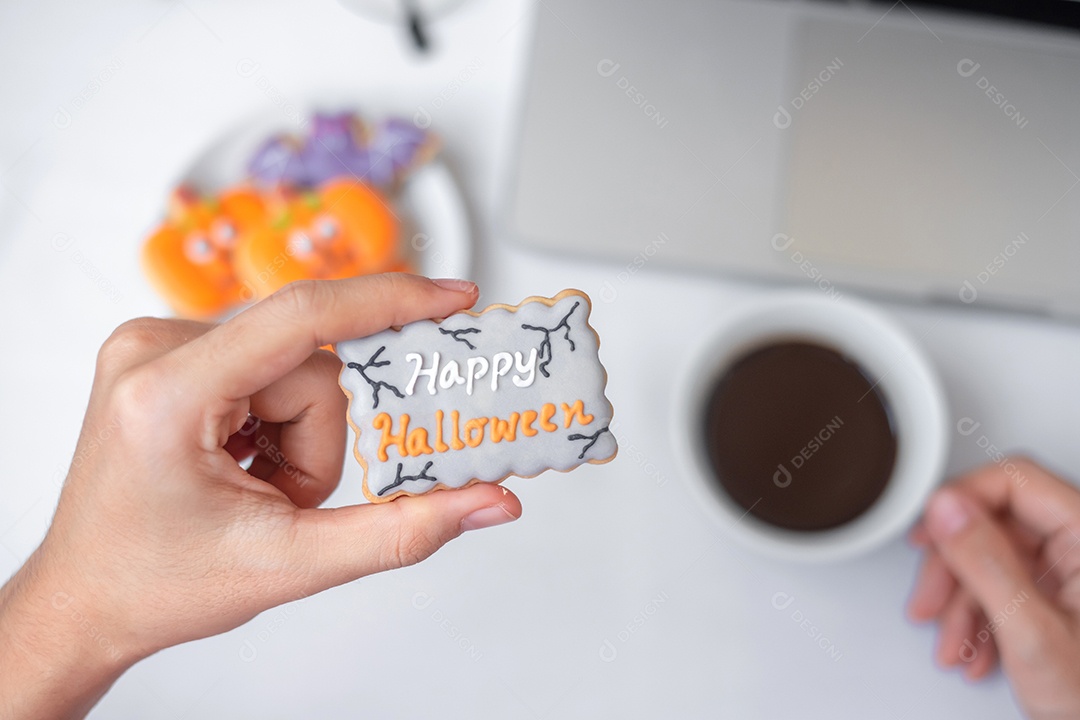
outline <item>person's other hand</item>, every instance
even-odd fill
[[[1034,719],[1080,718],[1080,491],[1028,459],[1010,458],[962,476],[932,496],[921,523],[913,530],[912,541],[926,550],[923,565],[909,604],[909,614],[917,621],[937,621],[939,631],[937,661],[946,666],[963,666],[966,677],[973,680],[987,676],[999,661],[1026,713]]]
[[[101,349],[84,425],[52,526],[39,549],[0,594],[0,717],[80,717],[130,664],[162,648],[233,629],[267,609],[373,573],[421,561],[461,532],[515,520],[522,511],[517,497],[499,485],[484,484],[381,504],[315,509],[339,484],[346,443],[346,400],[337,383],[340,361],[319,347],[425,318],[441,318],[476,303],[477,286],[461,281],[434,281],[409,275],[383,275],[339,281],[295,283],[222,325],[140,318],[121,326]],[[255,454],[249,472],[237,460]],[[262,422],[245,424],[251,414]]]

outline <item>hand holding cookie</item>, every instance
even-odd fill
[[[222,325],[148,319],[130,321],[117,330],[102,348],[83,429],[51,529],[37,551],[0,594],[0,717],[81,717],[130,664],[164,647],[230,630],[266,609],[376,572],[418,562],[462,532],[515,520],[522,511],[516,496],[498,485],[485,484],[382,504],[315,509],[337,486],[346,444],[346,400],[337,383],[341,362],[319,347],[423,319],[445,317],[475,304],[478,292],[474,284],[395,274],[291,285]],[[254,455],[248,472],[236,460]]]

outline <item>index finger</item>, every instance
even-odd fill
[[[1080,489],[1031,460],[1023,457],[1007,457],[999,463],[986,465],[957,478],[951,485],[977,501],[993,513],[1008,512],[1042,539],[1066,530],[1080,537]]]
[[[329,281],[303,281],[290,284],[252,307],[171,353],[173,360],[196,373],[201,383],[189,391],[211,396],[201,399],[231,402],[249,397],[297,367],[321,346],[371,334],[392,327],[423,319],[444,317],[475,304],[478,293],[475,283],[457,280],[435,280],[408,274],[384,274]]]

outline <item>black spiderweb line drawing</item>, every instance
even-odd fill
[[[406,482],[424,480],[438,482],[437,478],[427,474],[429,469],[433,466],[433,461],[429,461],[417,475],[402,475],[403,467],[403,463],[398,463],[397,465],[395,481],[385,487],[377,493],[378,497],[384,495],[387,491],[400,486]]]
[[[383,367],[391,364],[389,360],[377,361],[378,357],[387,347],[382,345],[370,358],[367,363],[363,364],[352,362],[347,363],[347,367],[356,370],[365,381],[371,386],[373,395],[373,409],[378,407],[379,403],[379,390],[383,388],[390,389],[398,398],[405,399],[404,394],[396,387],[384,381],[376,381],[367,375],[367,371],[371,368]]]
[[[476,350],[476,346],[471,343],[467,338],[461,337],[461,335],[473,334],[482,332],[479,328],[466,328],[454,330],[448,330],[440,327],[438,329],[441,334],[452,336],[454,340],[466,344],[470,350]]]
[[[571,328],[569,324],[569,318],[581,304],[578,300],[569,311],[563,317],[558,324],[551,328],[547,328],[523,324],[522,329],[544,332],[544,337],[539,349],[539,371],[546,377],[550,377],[547,367],[553,358],[552,353],[551,334],[561,329],[565,331],[563,337],[569,344],[571,353],[577,348],[570,336]]]
[[[601,435],[610,431],[608,425],[590,435],[575,433],[568,436],[568,440],[572,441],[583,440],[589,440],[580,453],[577,459],[583,459],[585,455],[596,443]]]

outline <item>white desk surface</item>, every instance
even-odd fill
[[[124,675],[93,714],[97,718],[485,717],[1010,718],[1018,714],[1002,677],[973,686],[933,667],[933,632],[906,622],[902,612],[916,566],[916,553],[898,541],[861,560],[828,567],[797,567],[766,561],[733,546],[691,501],[670,449],[671,353],[692,352],[724,318],[731,304],[769,291],[765,286],[646,268],[618,286],[618,299],[594,308],[620,427],[621,455],[611,464],[509,483],[526,507],[520,522],[461,538],[418,567],[372,577],[266,613],[231,633],[161,652]],[[0,435],[0,575],[12,573],[38,543],[49,522],[81,422],[97,348],[115,325],[132,316],[167,312],[139,274],[136,248],[161,211],[164,196],[189,159],[228,126],[257,113],[284,113],[313,99],[335,99],[412,116],[420,104],[429,109],[469,199],[482,257],[476,272],[486,305],[575,286],[597,295],[622,267],[530,254],[505,246],[497,224],[534,9],[522,1],[472,0],[431,29],[439,49],[432,60],[416,61],[399,32],[350,15],[331,0],[308,3],[115,2],[90,4],[48,1],[0,7],[0,305],[4,306],[0,391],[4,410]],[[884,304],[884,309],[923,343],[945,379],[953,418],[972,417],[997,446],[1026,450],[1063,472],[1080,470],[1080,333],[1075,326],[979,311]],[[986,459],[973,437],[952,436],[951,473]],[[357,468],[350,464],[332,505],[361,498]],[[798,620],[805,617],[832,648],[827,652]],[[783,612],[771,604],[778,591],[795,597]],[[252,78],[236,72],[240,62],[259,63]]]

